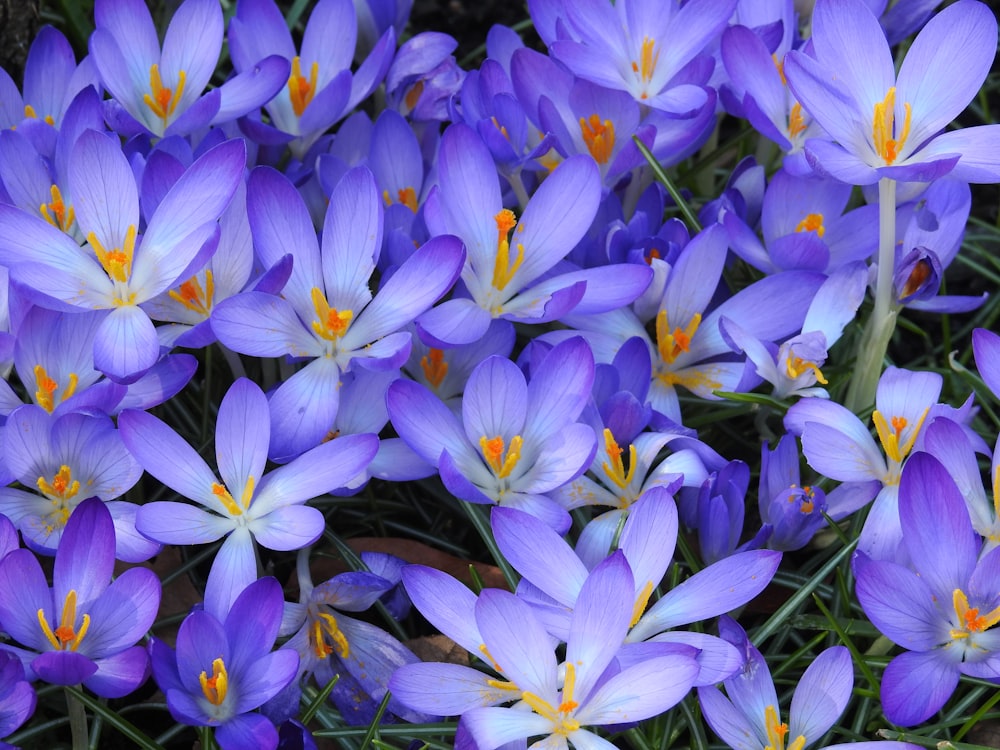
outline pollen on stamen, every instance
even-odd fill
[[[213,305],[214,293],[214,279],[211,269],[205,269],[205,283],[204,288],[197,275],[191,277],[180,285],[176,290],[169,290],[168,296],[178,302],[188,309],[206,317],[210,314]]]
[[[213,672],[212,677],[208,677],[207,671],[202,671],[199,676],[199,682],[205,697],[212,705],[217,706],[221,705],[225,700],[228,690],[228,674],[222,657],[213,660],[212,666]]]
[[[596,113],[587,118],[580,117],[579,121],[583,139],[592,157],[600,164],[607,164],[610,160],[615,142],[615,133],[614,126],[611,120],[604,119],[603,122]]]
[[[523,231],[522,225],[518,225],[514,213],[508,209],[502,209],[494,217],[498,233],[497,251],[492,282],[492,286],[498,290],[502,290],[509,284],[524,260],[524,248],[521,243],[517,243],[517,253],[513,260],[510,257],[510,242],[508,236],[509,232],[516,226],[519,231]]]
[[[442,349],[432,348],[422,357],[420,363],[425,377],[430,385],[436,389],[440,386],[447,374],[449,368],[449,364],[444,358],[444,353]]]
[[[52,184],[50,188],[50,195],[52,199],[49,203],[45,203],[41,204],[39,209],[42,216],[47,222],[64,232],[68,232],[75,221],[75,212],[72,206],[67,207],[64,202],[60,189],[56,184]]]
[[[874,103],[872,134],[873,144],[876,152],[886,165],[891,165],[896,161],[904,147],[910,131],[912,110],[910,103],[904,103],[904,121],[900,131],[896,133],[895,110],[895,87],[891,87],[882,102]]]
[[[143,98],[145,103],[155,115],[165,122],[175,111],[179,100],[182,96],[186,80],[186,71],[182,70],[178,71],[178,81],[175,89],[164,87],[158,65],[154,63],[150,69],[150,94],[145,94]]]
[[[304,111],[311,102],[316,92],[318,77],[318,61],[311,63],[309,78],[302,76],[300,56],[293,58],[288,84],[290,101],[295,115],[301,117]]]
[[[796,226],[795,233],[810,231],[815,232],[820,239],[825,235],[824,217],[822,213],[808,213]]]

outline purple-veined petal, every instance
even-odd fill
[[[875,626],[889,638],[902,647],[913,650],[928,650],[942,643],[942,638],[947,636],[947,621],[943,618],[934,601],[934,595],[924,580],[916,573],[895,563],[888,561],[869,560],[857,568],[857,596],[865,613]]]
[[[107,588],[114,566],[114,532],[111,517],[103,502],[98,499],[92,498],[83,501],[73,510],[67,523],[56,557],[53,573],[53,597],[58,607],[65,600],[71,590],[75,590],[79,606],[84,609]]]
[[[391,421],[400,437],[423,459],[437,467],[442,451],[446,450],[453,456],[472,457],[473,449],[456,417],[440,399],[424,386],[405,379],[398,379],[389,386],[385,397]]]
[[[851,696],[853,685],[853,672],[850,653],[845,647],[837,646],[826,650],[812,661],[800,680],[793,697],[789,713],[789,736],[794,738],[803,735],[808,738],[821,736],[834,724],[844,711]]]
[[[235,493],[242,492],[249,479],[259,483],[266,462],[270,433],[270,424],[267,399],[258,385],[242,377],[230,387],[220,404],[216,427],[216,457],[220,475],[226,487]]]
[[[522,373],[514,363],[505,358],[494,356],[486,359],[473,371],[467,382],[462,407],[466,436],[474,445],[482,438],[492,440],[499,435],[506,443],[524,430],[527,411],[528,389]]]
[[[495,507],[491,513],[492,525],[497,544],[507,559],[517,571],[534,585],[563,605],[572,608],[589,573],[581,561],[565,541],[546,524],[525,512],[511,508]]]
[[[52,684],[61,685],[75,685],[83,682],[97,671],[98,667],[95,662],[83,654],[76,651],[48,651],[35,658],[31,663],[31,668],[39,678]]]
[[[642,720],[664,712],[678,703],[690,690],[700,669],[694,658],[689,656],[672,655],[653,658],[625,669],[600,685],[584,706],[576,712],[575,717],[583,724],[616,724]]]
[[[471,653],[479,655],[479,647],[483,642],[474,614],[477,597],[471,590],[450,575],[435,569],[418,565],[413,565],[402,568],[403,584],[414,605],[435,628]]]
[[[83,684],[90,690],[104,698],[121,698],[133,692],[145,682],[150,673],[150,658],[146,648],[138,645],[117,652],[97,661],[98,669],[92,676],[83,680]]]
[[[245,588],[235,600],[223,624],[229,637],[231,663],[230,668],[238,671],[252,663],[271,650],[277,637],[281,620],[280,612],[283,599],[280,584],[271,576],[259,579]]]
[[[69,175],[74,207],[82,232],[93,232],[104,249],[123,248],[129,225],[139,226],[139,201],[135,178],[117,139],[113,140],[107,135],[94,131],[86,131],[77,141],[70,158]]]
[[[755,735],[754,726],[750,724],[743,712],[737,709],[730,700],[725,697],[717,687],[699,687],[697,694],[704,718],[715,733],[728,745],[735,750],[759,750],[762,745]]]
[[[190,504],[163,501],[147,503],[139,508],[136,520],[137,529],[145,536],[165,544],[197,544],[213,542],[233,530],[236,522],[228,516],[220,516]]]
[[[271,423],[271,439],[270,454],[272,459],[286,461],[317,445],[333,427],[339,403],[340,370],[334,359],[327,357],[318,357],[282,383],[269,399],[269,408]]]
[[[217,553],[208,577],[205,594],[205,611],[221,620],[225,618],[237,596],[251,583],[258,579],[253,537],[247,527],[237,527],[227,538]]]
[[[140,640],[150,628],[156,616],[159,607],[161,587],[158,579],[152,571],[142,568],[133,568],[126,571],[112,582],[108,587],[88,608],[92,624],[81,644],[87,654],[96,659],[103,659]]]
[[[882,678],[881,689],[882,707],[888,720],[902,726],[913,726],[927,720],[943,706],[958,685],[959,673],[958,666],[948,650],[937,649],[925,652],[906,652],[895,657],[886,668]]]
[[[497,707],[482,707],[473,709],[463,715],[462,721],[475,738],[476,747],[500,748],[506,744],[535,735],[549,735],[553,729],[553,722],[536,713]]]
[[[484,673],[462,665],[443,663],[420,663],[404,665],[396,670],[390,679],[388,686],[394,697],[411,709],[436,716],[450,716],[461,715],[474,708],[502,703],[521,696],[519,692],[488,684],[497,682]]]
[[[0,562],[0,614],[6,631],[16,641],[30,648],[42,651],[51,647],[39,626],[38,611],[44,611],[48,623],[58,622],[62,601],[57,612],[53,607],[53,600],[45,576],[34,554],[26,549],[17,549],[10,552]]]
[[[322,243],[322,259],[323,277],[328,300],[339,310],[351,310],[357,315],[372,298],[368,285],[382,242],[383,209],[373,175],[367,167],[359,167],[347,173],[338,183],[331,196],[325,219]]]
[[[144,310],[133,304],[114,308],[102,321],[94,338],[94,366],[116,382],[129,383],[137,379],[154,365],[159,357],[160,349],[154,325]]]
[[[523,691],[529,691],[546,699],[556,694],[556,660],[549,637],[534,616],[529,606],[510,593],[499,589],[485,589],[480,595],[475,607],[476,619],[490,658],[503,674]]]
[[[781,552],[757,550],[738,553],[714,563],[691,577],[666,594],[645,613],[629,634],[628,642],[641,641],[666,629],[720,615],[748,602],[765,588],[773,576],[781,559]]]
[[[289,505],[273,509],[265,515],[254,519],[247,525],[258,543],[265,548],[284,551],[301,549],[315,542],[323,532],[325,521],[322,513],[316,508],[299,505]]]
[[[223,344],[237,352],[254,356],[273,357],[288,355],[300,357],[322,357],[323,351],[315,336],[305,327],[290,302],[280,296],[254,291],[248,291],[223,300],[212,310],[211,325],[215,334]]]
[[[247,712],[234,716],[216,728],[214,734],[216,740],[221,747],[229,748],[250,747],[269,748],[279,746],[279,734],[273,722],[263,714]],[[283,656],[281,661],[287,661],[287,657]]]

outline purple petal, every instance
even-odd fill
[[[142,646],[133,646],[101,659],[98,663],[97,673],[82,681],[84,685],[96,694],[105,698],[121,698],[133,692],[145,682],[150,673],[150,658],[147,649]]]
[[[214,333],[224,345],[240,353],[263,357],[274,357],[286,355],[301,357],[314,357],[322,355],[322,351],[315,337],[304,325],[290,302],[282,297],[257,291],[248,291],[223,300],[212,310],[211,323]]]
[[[218,552],[211,568],[206,585],[205,598],[205,611],[222,620],[228,613],[232,604],[240,593],[251,583],[257,579],[257,566],[253,538],[247,527],[237,527],[227,538]]]
[[[8,634],[16,641],[36,650],[47,649],[51,646],[39,627],[38,611],[43,609],[48,623],[58,622],[62,601],[57,613],[53,607],[53,600],[45,576],[34,554],[26,549],[18,549],[9,553],[0,563],[0,617]]]
[[[462,665],[443,663],[419,663],[404,665],[395,671],[389,681],[388,686],[394,697],[411,709],[436,716],[452,716],[461,715],[475,708],[503,703],[521,694],[487,684],[496,681],[480,671]]]
[[[895,657],[886,668],[882,678],[881,687],[882,706],[887,719],[893,723],[906,727],[924,722],[939,710],[950,697],[958,683],[959,671],[948,650],[936,650],[924,652],[906,652]]]
[[[327,297],[338,310],[350,310],[358,314],[371,299],[368,283],[375,266],[382,241],[383,208],[372,173],[365,167],[359,167],[349,172],[339,181],[330,198],[323,229],[322,256],[323,276]]]
[[[266,462],[270,433],[270,426],[267,400],[259,386],[242,377],[230,387],[220,404],[216,426],[216,456],[220,474],[226,487],[231,488],[231,492],[242,492],[248,481],[260,482]]]
[[[946,638],[948,624],[937,606],[933,592],[918,574],[893,562],[871,560],[857,567],[857,596],[865,613],[875,626],[889,638],[902,647],[913,650],[928,650],[937,646]]]
[[[279,745],[279,734],[273,723],[264,715],[256,713],[244,713],[231,718],[215,729],[215,739],[222,748],[273,748]]]
[[[556,695],[556,659],[551,647],[549,637],[534,616],[529,606],[509,592],[497,589],[484,589],[475,606],[476,620],[491,658],[502,673],[523,691],[529,691],[544,698]]]
[[[678,703],[690,690],[700,669],[694,658],[689,656],[672,655],[654,658],[630,667],[615,675],[602,684],[575,716],[582,724],[618,724],[642,720],[664,712]]]
[[[53,599],[59,607],[71,590],[75,590],[79,606],[84,609],[107,588],[114,568],[114,530],[110,514],[103,502],[93,497],[82,502],[73,510],[67,523],[56,556],[53,574]]]
[[[850,653],[845,647],[837,646],[825,650],[809,665],[796,688],[789,713],[789,736],[817,737],[823,735],[841,716],[851,696],[854,680]]]
[[[131,169],[118,141],[95,131],[86,131],[77,141],[70,158],[69,175],[74,207],[82,232],[94,232],[101,244],[107,249],[123,247],[129,226],[139,224],[139,206],[137,186]]]
[[[147,503],[139,508],[136,520],[137,529],[144,535],[163,544],[200,544],[214,542],[232,530],[236,523],[233,518],[220,516],[193,505],[166,501]]]
[[[96,673],[98,669],[97,664],[85,655],[71,651],[48,651],[35,658],[31,663],[31,668],[39,678],[52,684],[61,685],[75,685],[83,682]]]
[[[333,427],[339,403],[340,370],[333,358],[323,357],[314,360],[282,383],[269,399],[269,409],[271,424],[271,441],[270,454],[274,460],[287,460],[317,446]]]
[[[325,521],[323,514],[316,508],[305,506],[285,506],[270,511],[265,516],[254,519],[247,525],[258,543],[265,548],[282,551],[299,550],[315,542],[323,532]]]
[[[160,349],[154,325],[145,311],[133,304],[114,308],[102,321],[94,338],[94,367],[116,382],[129,383],[137,379],[154,365],[159,357]]]
[[[266,577],[258,580],[245,588],[235,600],[224,622],[231,649],[231,661],[230,668],[237,671],[252,663],[271,650],[277,637],[281,619],[280,613],[283,600],[280,584],[272,577]]]
[[[473,615],[477,599],[471,590],[452,577],[438,570],[418,565],[411,565],[402,569],[403,584],[414,605],[435,628],[471,653],[478,654],[483,640]]]

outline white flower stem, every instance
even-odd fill
[[[878,262],[874,308],[859,342],[853,375],[845,402],[846,407],[856,413],[874,404],[878,380],[881,375],[883,362],[895,325],[897,310],[893,302],[893,285],[895,254],[895,234],[896,184],[895,180],[884,178],[879,181],[879,237]]]

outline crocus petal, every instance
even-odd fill
[[[915,572],[890,561],[868,560],[859,556],[866,563],[857,565],[857,596],[867,616],[877,628],[889,638],[902,647],[913,650],[928,650],[940,644],[945,636],[946,623],[937,607],[934,594],[923,579]]]
[[[81,229],[85,232],[93,232],[106,250],[123,247],[129,225],[137,225],[139,220],[139,200],[135,178],[117,139],[113,140],[105,134],[87,130],[77,141],[70,158],[69,174],[73,203]]]
[[[214,542],[235,528],[235,522],[232,518],[220,516],[193,505],[165,501],[147,503],[140,507],[136,519],[136,527],[142,534],[163,544],[197,544]]]
[[[31,668],[39,678],[52,684],[61,685],[75,685],[84,681],[95,673],[99,667],[95,662],[83,654],[71,651],[48,651],[35,658],[31,663]]]
[[[39,626],[38,610],[44,611],[49,622],[57,622],[59,613],[54,610],[52,597],[45,576],[34,554],[26,549],[17,549],[10,552],[0,563],[0,616],[9,635],[18,642],[34,649],[41,650],[49,648],[49,643]]]
[[[851,696],[853,685],[853,672],[850,653],[845,647],[837,646],[823,651],[809,666],[804,673],[794,694],[789,714],[789,736],[794,738],[803,735],[808,738],[822,736],[843,713]]]
[[[323,532],[325,521],[324,516],[318,509],[306,506],[285,506],[270,511],[266,516],[255,519],[248,526],[257,542],[268,549],[285,551],[301,549],[315,542]]]
[[[289,355],[301,357],[315,357],[324,354],[314,335],[306,328],[288,300],[278,296],[256,291],[248,291],[223,300],[213,310],[211,320],[212,329],[221,342],[235,351],[253,356],[270,357]]]
[[[461,715],[474,708],[498,704],[519,696],[510,690],[488,684],[496,681],[480,671],[462,665],[443,663],[420,663],[404,665],[393,673],[388,686],[393,696],[411,709],[436,716],[450,716]]]
[[[404,586],[414,605],[435,628],[471,653],[479,654],[479,646],[484,642],[474,618],[474,610],[477,598],[470,589],[442,571],[419,565],[412,565],[403,568],[401,573]]]
[[[104,592],[89,608],[92,624],[86,635],[86,652],[94,658],[103,659],[135,643],[145,635],[155,619],[160,604],[160,583],[155,574],[144,568],[133,568],[126,571],[112,582]]]
[[[247,527],[237,527],[228,537],[218,552],[211,568],[206,585],[205,598],[205,611],[221,620],[225,618],[237,596],[251,583],[257,579],[257,569],[253,538]]]
[[[98,663],[98,671],[91,676],[83,680],[83,684],[90,690],[104,698],[121,698],[133,692],[145,682],[150,673],[150,659],[147,649],[142,646],[133,646],[101,659]]]
[[[516,711],[510,709],[497,707],[484,707],[473,709],[463,715],[462,720],[474,737],[477,747],[499,748],[509,743],[535,735],[548,735],[552,732],[553,724],[550,720],[534,712]]]
[[[665,595],[646,612],[627,637],[630,642],[641,641],[666,629],[716,616],[744,604],[763,590],[773,577],[781,558],[781,552],[758,550],[738,553],[714,563],[683,582]]]
[[[694,658],[689,656],[671,655],[651,659],[630,667],[615,675],[601,685],[584,706],[577,711],[576,717],[582,724],[616,724],[642,720],[666,711],[678,703],[690,690],[699,672],[699,667]]]
[[[160,349],[154,325],[145,311],[133,304],[114,308],[103,320],[94,338],[94,366],[116,382],[129,383],[137,379],[154,365],[159,357]]]
[[[556,689],[556,662],[549,638],[534,616],[529,606],[509,592],[498,589],[484,589],[475,606],[476,620],[490,656],[506,677],[524,691],[530,691],[542,697],[554,696]]]
[[[496,507],[491,512],[492,526],[497,543],[506,558],[527,580],[563,605],[572,608],[589,573],[579,558],[559,535],[546,524],[525,512],[511,508]]]
[[[271,422],[271,457],[276,460],[287,460],[317,445],[333,427],[339,403],[340,370],[333,358],[321,357],[314,360],[283,382],[271,396],[268,403]]]
[[[217,464],[224,484],[234,492],[240,492],[250,478],[259,482],[265,466],[270,435],[267,400],[259,386],[244,378],[240,378],[229,389],[220,404],[216,426],[216,452]]]
[[[231,649],[231,668],[237,671],[258,659],[272,648],[277,637],[280,621],[280,605],[283,599],[280,585],[275,578],[269,576],[259,579],[245,588],[235,600],[224,621],[224,626],[228,635]]]
[[[952,694],[958,683],[959,671],[956,664],[949,660],[948,651],[939,649],[925,652],[906,652],[895,657],[886,668],[882,678],[881,689],[882,706],[887,719],[895,724],[907,727],[924,722],[940,709]]]
[[[94,497],[84,501],[73,510],[67,523],[56,557],[53,573],[53,597],[57,604],[63,602],[71,590],[76,590],[77,600],[82,608],[98,597],[107,588],[114,566],[114,531],[110,514],[102,501]]]
[[[717,687],[698,687],[698,699],[705,720],[716,734],[728,745],[735,750],[759,750],[762,745],[756,739],[754,726],[750,724],[742,711],[737,709],[722,693]]]
[[[332,194],[324,223],[322,246],[322,264],[325,289],[331,304],[342,310],[360,311],[372,299],[367,282],[374,269],[382,242],[383,209],[373,175],[367,167],[359,167],[350,171],[339,181]]]

